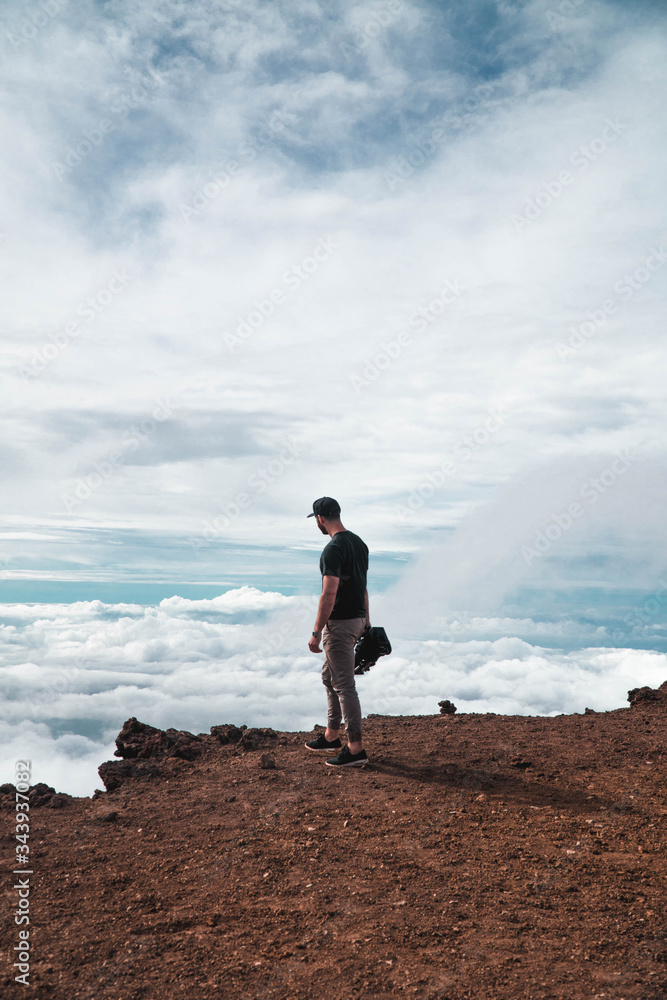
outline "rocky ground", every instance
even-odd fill
[[[426,1000],[663,1000],[667,993],[666,736],[667,684],[657,691],[639,689],[628,709],[551,718],[486,715],[370,716],[364,724],[369,766],[338,771],[302,746],[308,735],[218,726],[209,734],[165,733],[129,719],[118,739],[120,759],[99,769],[108,790],[91,799],[71,798],[39,785],[31,791],[31,986],[16,985],[10,956],[19,936],[12,915],[16,908],[13,785],[0,787],[4,884],[0,994],[4,998],[32,996],[46,1000],[190,1000],[420,997]]]

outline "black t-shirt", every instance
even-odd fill
[[[336,576],[340,579],[333,610],[329,618],[339,620],[365,618],[366,614],[365,601],[369,552],[368,548],[361,538],[349,530],[344,530],[336,533],[323,550],[320,559],[320,568],[322,575]]]

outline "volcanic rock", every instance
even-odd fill
[[[251,728],[244,731],[239,741],[239,745],[245,750],[255,750],[271,744],[277,738],[277,734],[272,728]]]
[[[455,714],[457,710],[456,706],[449,700],[444,700],[437,703],[440,707],[440,714],[446,715],[449,714]]]
[[[631,689],[628,693],[628,700],[632,706],[645,702],[659,701],[663,696],[660,689],[654,689],[649,686],[643,686],[643,687]]]
[[[51,808],[63,808],[72,800],[72,796],[65,793],[56,792],[54,788],[43,783],[39,782],[30,788],[28,795],[30,808],[37,808],[43,806],[47,806]]]
[[[245,725],[238,727],[232,724],[225,724],[211,726],[210,732],[218,741],[222,745],[238,742],[247,728]]]
[[[165,748],[164,731],[138,721],[135,716],[125,722],[119,734],[116,738],[116,750],[113,755],[124,759],[147,758],[161,756]]]
[[[121,786],[127,779],[139,777],[154,776],[160,773],[159,767],[153,764],[131,761],[107,761],[99,766],[98,773],[107,791],[112,791]]]
[[[133,717],[125,722],[116,740],[116,750],[113,755],[126,759],[145,759],[172,756],[194,761],[203,751],[202,738],[184,730],[179,731],[171,728],[164,731],[143,723]]]

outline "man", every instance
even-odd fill
[[[361,710],[354,675],[355,645],[365,628],[370,625],[367,584],[368,548],[360,537],[345,528],[340,519],[341,508],[334,498],[323,497],[313,502],[313,511],[308,517],[315,517],[319,530],[331,539],[322,552],[320,562],[323,584],[315,624],[308,646],[313,653],[321,653],[320,640],[326,654],[321,677],[327,693],[328,721],[325,733],[304,745],[311,751],[332,751],[340,748],[340,753],[325,762],[331,766],[360,766],[368,762],[368,757],[362,745]],[[347,724],[348,746],[342,747],[339,734],[342,716]]]

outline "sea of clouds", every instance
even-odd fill
[[[131,715],[152,725],[207,733],[211,725],[230,722],[293,731],[310,731],[315,723],[325,723],[325,697],[320,678],[321,659],[306,648],[317,600],[243,586],[206,601],[171,597],[154,606],[87,601],[70,604],[4,604],[0,612],[0,782],[12,780],[16,759],[31,758],[34,779],[76,795],[89,795],[101,784],[96,768],[113,755],[115,735]],[[546,623],[527,618],[463,618],[440,623],[439,638],[418,638],[402,625],[389,597],[372,598],[375,622],[387,625],[394,651],[357,681],[364,714],[438,714],[438,700],[449,698],[461,712],[550,715],[582,711],[587,707],[605,711],[627,705],[627,690],[645,684],[655,686],[667,679],[667,654],[650,650],[613,648],[603,627],[592,631],[573,621]]]

